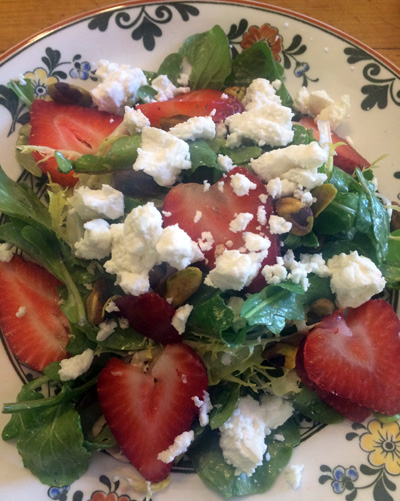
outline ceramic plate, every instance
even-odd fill
[[[27,111],[5,86],[9,80],[24,75],[34,80],[36,96],[45,97],[50,82],[67,81],[88,88],[95,86],[95,63],[101,58],[137,66],[148,70],[157,69],[165,55],[176,50],[187,36],[220,24],[229,38],[233,51],[239,51],[259,39],[269,43],[275,56],[285,66],[288,87],[293,96],[303,84],[311,90],[324,89],[334,98],[349,94],[352,102],[351,117],[339,130],[340,135],[350,138],[361,154],[371,161],[386,153],[377,174],[381,191],[392,200],[400,199],[400,143],[398,136],[400,117],[400,70],[369,48],[347,35],[320,22],[290,11],[245,0],[231,2],[191,2],[167,3],[149,2],[126,4],[90,13],[60,24],[6,52],[0,62],[0,161],[7,173],[16,179],[20,174],[13,152],[19,126],[27,121]],[[301,487],[294,492],[282,475],[271,490],[265,494],[251,497],[255,501],[313,501],[328,500],[387,501],[400,498],[400,426],[396,423],[383,425],[372,419],[362,424],[345,423],[322,428],[312,423],[304,423],[302,442],[294,451],[290,464],[304,465]],[[61,489],[42,485],[22,465],[14,444],[1,442],[0,453],[0,496],[1,500],[124,501],[142,500],[145,495],[134,492],[127,479],[133,474],[132,466],[98,453],[84,477],[70,486]],[[192,473],[173,472],[170,487],[154,496],[161,501],[190,501],[220,500]],[[0,355],[0,401],[13,402],[23,379],[29,378],[29,371],[9,356],[4,343]],[[0,419],[1,428],[9,420],[4,414]]]

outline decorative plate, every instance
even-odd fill
[[[48,85],[57,81],[66,81],[90,88],[96,84],[95,65],[99,58],[129,64],[149,70],[156,69],[166,54],[176,50],[188,35],[209,29],[216,24],[221,25],[230,40],[234,53],[261,39],[270,45],[275,57],[285,67],[288,89],[294,95],[302,84],[312,90],[325,89],[334,99],[348,93],[352,101],[351,117],[339,130],[340,135],[351,138],[356,148],[371,162],[386,154],[377,173],[381,192],[392,200],[400,199],[400,142],[397,137],[400,120],[400,70],[373,50],[344,33],[301,14],[249,0],[227,1],[150,2],[133,2],[89,13],[59,24],[8,51],[0,61],[0,162],[7,173],[15,179],[22,173],[13,157],[18,128],[28,120],[27,109],[18,101],[7,87],[7,82],[22,75],[34,81],[36,96],[46,98]],[[311,501],[328,500],[387,501],[400,499],[400,427],[398,423],[382,424],[371,418],[363,424],[346,423],[324,427],[305,422],[302,442],[294,451],[290,464],[304,466],[300,487],[295,492],[282,474],[270,492],[250,497],[255,501]],[[146,495],[134,491],[128,479],[133,473],[132,467],[105,454],[97,454],[85,476],[70,486],[58,488],[42,485],[23,466],[14,444],[2,442],[0,450],[0,499],[34,501],[142,501]],[[205,486],[195,474],[176,471],[168,488],[153,497],[162,501],[185,501],[190,494],[191,501],[216,500],[221,499]],[[4,341],[0,353],[0,402],[13,402],[22,382],[31,376],[29,370],[16,362],[9,354]],[[1,429],[9,419],[3,414],[0,418]],[[397,296],[390,300],[397,303]]]

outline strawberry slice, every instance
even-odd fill
[[[136,106],[149,120],[153,127],[160,127],[162,119],[178,116],[189,118],[197,116],[209,116],[215,109],[215,113],[211,116],[215,122],[223,121],[229,116],[236,113],[241,113],[244,109],[242,103],[235,97],[213,89],[201,89],[177,96],[169,100],[161,102],[154,102],[138,105]]]
[[[70,335],[68,322],[61,310],[59,304],[59,296],[56,289],[61,283],[45,269],[34,263],[24,260],[20,255],[14,255],[10,262],[0,262],[0,294],[1,298],[0,313],[0,327],[13,354],[22,362],[27,364],[35,370],[40,371],[51,362],[62,360],[67,356],[66,348]]]
[[[130,326],[145,336],[150,338],[164,345],[171,343],[181,342],[182,338],[171,322],[176,311],[175,308],[155,292],[143,294],[139,296],[128,295],[118,298],[115,302],[120,314],[128,320]]]
[[[72,151],[81,154],[95,154],[101,142],[112,133],[122,120],[122,117],[103,112],[96,109],[58,103],[41,100],[34,100],[30,111],[31,123],[30,145],[45,146],[60,150]],[[56,161],[54,157],[38,164],[45,174],[50,174],[53,182],[57,182],[63,186],[74,186],[78,180],[72,172],[65,174],[59,172]],[[37,162],[43,158],[42,154],[35,152],[34,157]]]
[[[340,142],[347,143],[336,148],[336,154],[333,159],[334,165],[340,168],[350,175],[354,172],[355,168],[359,167],[361,170],[370,166],[370,163],[362,156],[358,153],[354,147],[350,145],[347,141],[333,132],[332,133],[332,140],[333,144]],[[299,123],[308,129],[312,129],[315,140],[319,140],[319,132],[314,120],[310,117],[304,117],[300,119]]]
[[[400,412],[400,336],[400,321],[392,307],[383,300],[376,299],[368,301],[357,308],[349,308],[345,311],[339,310],[324,319],[308,334],[304,346],[304,369],[310,381],[322,391],[330,393],[377,412],[389,415],[394,415]]]
[[[216,257],[222,253],[224,249],[244,249],[245,243],[242,231],[233,232],[229,227],[230,223],[239,213],[250,213],[253,217],[244,230],[269,238],[271,242],[267,257],[262,264],[275,264],[277,255],[279,255],[279,241],[276,235],[271,235],[268,224],[261,224],[257,216],[260,206],[265,213],[266,222],[273,211],[272,200],[269,196],[265,204],[259,199],[260,195],[266,196],[265,186],[259,178],[242,167],[235,167],[220,182],[213,185],[206,191],[204,185],[194,183],[178,184],[171,189],[166,196],[163,209],[169,216],[164,218],[164,225],[172,225],[177,224],[195,241],[207,241],[209,245],[200,245],[206,260],[206,267],[211,270],[214,266]],[[236,173],[244,176],[255,185],[255,189],[250,189],[247,195],[238,196],[231,185],[232,178]],[[212,240],[206,238],[211,234]],[[265,279],[262,284],[265,286]]]
[[[187,345],[181,343],[167,345],[146,373],[138,366],[113,358],[101,372],[98,382],[98,396],[106,420],[117,442],[128,459],[148,481],[157,482],[163,480],[169,473],[172,467],[172,462],[167,464],[159,460],[157,456],[173,444],[176,437],[189,429],[198,410],[191,397],[203,398],[203,393],[207,387],[207,376],[205,367],[196,353]]]
[[[351,421],[356,422],[363,422],[370,414],[370,410],[368,409],[332,393],[323,390],[310,380],[304,368],[304,348],[305,340],[297,351],[296,358],[296,371],[304,384],[313,391],[314,391],[321,400],[325,402],[338,412]]]

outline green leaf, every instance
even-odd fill
[[[79,415],[70,404],[64,404],[53,408],[37,410],[38,415],[40,415],[40,423],[26,429],[21,433],[17,443],[17,447],[25,466],[42,482],[48,485],[59,486],[68,485],[77,479],[87,470],[91,456],[83,445],[83,437]]]
[[[168,55],[161,64],[157,72],[157,75],[166,75],[169,79],[174,85],[178,85],[178,80],[180,77],[182,70],[182,66],[183,58],[182,54],[177,53],[173,53]]]
[[[308,387],[303,387],[300,393],[296,394],[296,395],[291,402],[295,409],[308,418],[325,424],[333,424],[341,422],[344,420],[343,416],[323,401],[312,391]]]
[[[58,169],[58,171],[62,173],[67,174],[73,169],[73,165],[71,161],[66,158],[65,157],[60,151],[56,150],[54,153],[54,156],[57,163]]]
[[[210,399],[213,407],[209,415],[209,422],[211,429],[218,429],[226,420],[230,418],[237,406],[240,394],[240,387],[238,384],[225,382],[210,388]]]
[[[228,39],[220,26],[216,25],[209,31],[191,36],[186,39],[179,53],[182,57],[186,58],[191,66],[190,81],[190,85],[192,90],[208,88],[223,89],[225,81],[231,71],[231,58]]]
[[[192,165],[191,172],[192,173],[199,167],[204,166],[219,169],[219,166],[217,162],[217,155],[206,140],[197,140],[195,141],[191,141],[187,144],[189,144],[190,157]]]
[[[31,79],[23,78],[24,83],[14,80],[10,81],[7,85],[8,88],[12,90],[23,103],[29,108],[30,108],[33,102],[34,98],[34,87]]]
[[[248,495],[265,492],[270,489],[280,472],[289,463],[293,448],[300,441],[299,426],[295,419],[291,419],[273,433],[267,437],[266,441],[270,458],[269,462],[264,460],[263,464],[256,468],[255,472],[250,476],[243,474],[235,476],[235,468],[224,461],[222,451],[219,445],[219,433],[215,431],[209,433],[202,442],[189,449],[188,454],[197,473],[204,482],[225,498]],[[274,439],[274,435],[278,433],[285,437],[283,443]]]
[[[232,62],[232,72],[227,81],[227,85],[249,86],[255,78],[265,78],[271,82],[278,79],[282,83],[277,93],[280,97],[284,106],[292,106],[293,101],[283,82],[283,67],[274,59],[273,54],[268,44],[262,41],[253,44],[248,48],[242,51]]]

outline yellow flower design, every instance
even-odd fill
[[[364,451],[369,453],[368,458],[370,463],[374,466],[379,467],[384,466],[387,472],[392,475],[400,475],[400,428],[399,423],[395,422],[386,423],[382,423],[376,420],[371,420],[368,425],[368,431],[361,435],[360,440],[360,446]]]
[[[41,98],[46,100],[50,100],[50,98],[47,91],[48,85],[58,82],[57,78],[53,76],[49,76],[44,68],[39,67],[30,72],[25,73],[24,77],[29,79],[32,81],[34,88],[34,94],[35,98]]]

